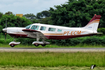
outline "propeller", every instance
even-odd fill
[[[5,40],[6,42],[6,37],[7,33],[5,33]]]
[[[7,18],[6,21],[5,28],[3,30],[5,33],[5,41],[6,41],[7,29]]]
[[[5,35],[5,40],[6,42],[7,30],[7,19],[6,17],[6,22],[5,26],[6,30]]]

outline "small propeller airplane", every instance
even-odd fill
[[[17,27],[7,27],[3,29],[3,31],[10,35],[12,37],[14,37],[14,41],[13,41],[8,44],[12,47],[14,47],[16,45],[20,44],[20,42],[16,42],[15,39],[16,38],[22,37],[25,38],[34,38],[37,40],[32,43],[32,44],[36,46],[42,45],[43,46],[48,45],[46,44],[50,44],[51,43],[44,41],[47,39],[65,39],[78,37],[89,36],[98,34],[97,30],[101,16],[102,15],[96,15],[96,13],[93,17],[85,27],[80,27],[82,28],[78,27],[80,28],[75,27],[75,28],[59,26],[51,25],[36,23],[29,25],[23,28]],[[41,39],[43,41],[38,41]]]

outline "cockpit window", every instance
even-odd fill
[[[30,28],[34,30],[38,30],[40,28],[38,27],[40,26],[34,25]]]
[[[57,29],[55,28],[49,28],[48,31],[55,31]]]
[[[45,31],[46,29],[46,27],[45,26],[41,26],[40,30]]]
[[[31,25],[29,25],[25,27],[27,28],[25,29],[29,29],[31,26]]]

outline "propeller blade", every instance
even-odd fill
[[[7,33],[5,33],[5,40],[6,42],[6,37]]]
[[[6,41],[7,29],[7,19],[6,17],[6,22],[5,27],[6,29],[5,34],[5,41]]]
[[[7,28],[7,17],[6,20],[5,28]]]

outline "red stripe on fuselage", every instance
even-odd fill
[[[29,29],[24,29],[21,31],[32,32],[38,32],[40,31]]]
[[[65,39],[78,37],[88,36],[97,35],[95,34],[86,34],[84,35],[67,35],[63,36],[65,35],[61,36],[57,36],[45,35],[48,39]],[[27,35],[28,34],[8,34],[12,37],[19,38],[20,37],[24,38],[28,38]]]
[[[45,37],[49,38],[47,39],[60,39],[58,40],[62,39],[66,39],[70,38],[81,37],[88,36],[97,35],[95,34],[86,34],[84,35],[70,35],[66,36],[68,35],[62,36],[50,36],[50,35]]]
[[[27,34],[8,34],[12,37],[19,38],[20,37],[27,38]]]

